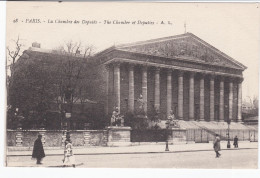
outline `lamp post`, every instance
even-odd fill
[[[228,127],[228,131],[227,135],[228,137],[227,148],[230,148],[230,124],[231,120],[229,118],[227,121]]]
[[[168,140],[168,132],[170,124],[169,120],[167,120],[165,124],[166,124],[166,146],[165,151],[169,151]]]

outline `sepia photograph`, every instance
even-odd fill
[[[259,3],[208,3],[140,2],[10,2],[6,3],[6,70],[5,141],[5,167],[64,168],[149,168],[184,169],[258,169],[258,132],[259,76],[260,22]]]

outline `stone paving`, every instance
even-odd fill
[[[106,154],[123,154],[146,153],[161,153],[165,152],[165,143],[160,142],[162,143],[148,143],[144,145],[142,144],[133,146],[123,147],[75,147],[73,148],[74,152],[74,154],[78,155],[82,155],[87,154],[85,155]],[[201,151],[212,151],[213,149],[213,144],[211,143],[195,143],[193,144],[170,145],[169,146],[169,152],[180,152]],[[31,148],[28,152],[28,147],[26,151],[22,151],[20,150],[25,150],[25,148],[18,148],[14,149],[10,149],[16,151],[7,151],[7,156],[30,156],[32,153]],[[45,153],[47,156],[50,155],[63,155],[63,151],[64,152],[62,147],[57,147],[53,148],[49,147],[45,149]],[[258,147],[258,142],[251,142],[245,141],[247,142],[239,142],[239,149],[257,149]],[[221,149],[224,149],[223,150],[227,149],[227,142],[222,140],[221,145]],[[231,141],[231,149],[234,149],[232,143]]]
[[[189,151],[184,151],[176,152],[178,151],[162,152],[132,152],[116,154],[91,154],[75,155],[77,168],[172,168],[207,169],[256,169],[258,165],[258,150],[255,148],[242,148],[238,149],[223,149],[220,153],[222,154],[220,158],[215,158],[215,153],[212,148],[210,151],[205,150]],[[36,160],[32,160],[30,156],[9,156],[6,163],[8,167],[41,167],[39,168],[48,167],[52,168],[55,167],[62,167],[62,163],[63,155],[47,155],[43,160],[43,165],[36,165]],[[170,147],[170,150],[174,150],[174,149]]]

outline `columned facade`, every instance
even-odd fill
[[[159,112],[163,109],[161,105],[163,98],[165,98],[166,107],[164,117],[165,120],[169,115],[171,111],[175,111],[176,118],[180,120],[193,121],[197,115],[198,121],[216,121],[223,122],[229,119],[235,122],[242,122],[242,83],[243,79],[239,77],[231,77],[222,75],[208,74],[204,72],[199,72],[179,70],[175,70],[167,68],[160,68],[147,65],[138,65],[140,70],[140,94],[142,94],[145,114],[148,115],[148,104],[153,105]],[[115,63],[111,66],[107,67],[107,71],[112,70],[113,74],[113,81],[108,81],[112,78],[107,76],[107,87],[113,82],[114,107],[118,107],[120,112],[120,106],[124,100],[121,97],[120,71],[121,73],[120,67],[123,63]],[[128,86],[128,95],[126,96],[127,106],[127,111],[134,114],[135,102],[138,96],[135,96],[135,67],[138,64],[127,64]],[[149,98],[148,95],[149,88],[148,87],[148,69],[154,72],[154,80],[151,82],[154,84],[154,88],[149,91],[153,93],[154,98]],[[166,85],[164,82],[166,89],[166,93],[160,91],[161,85],[160,80],[164,72],[166,79]],[[184,102],[184,87],[188,87],[188,104]],[[225,101],[225,81],[228,82],[228,102]],[[206,85],[205,80],[209,83],[208,95],[207,96],[205,87]],[[106,113],[112,111],[106,111],[110,108],[108,102],[106,102],[105,107]],[[225,106],[228,106],[228,117],[225,118]],[[208,117],[205,117],[206,110],[206,106],[209,106]],[[195,90],[195,81],[197,81],[198,90]],[[215,84],[219,84],[218,90],[215,90]],[[197,110],[195,113],[195,103],[198,103]],[[214,107],[217,99],[218,108]],[[105,92],[107,93],[111,92],[111,88]],[[237,87],[235,88],[233,83],[237,83]],[[219,97],[215,98],[216,91]],[[196,75],[199,80],[194,80]],[[110,93],[106,99],[109,100]],[[172,85],[176,81],[177,85]],[[197,91],[197,101],[195,95]],[[215,115],[215,111],[220,114]],[[214,82],[218,79],[219,83]],[[237,95],[233,94],[237,91]],[[185,84],[185,80],[188,82]],[[174,104],[175,100],[177,104]],[[237,114],[233,113],[237,111]],[[187,113],[185,117],[185,113]]]
[[[103,101],[105,113],[112,113],[113,109],[117,106],[122,116],[128,112],[135,114],[141,102],[142,108],[148,119],[157,111],[161,120],[165,120],[169,116],[172,110],[176,119],[191,122],[225,122],[230,119],[233,122],[242,122],[242,90],[243,72],[247,67],[226,55],[192,34],[187,33],[176,37],[163,38],[129,45],[128,44],[117,47],[110,48],[98,54],[96,62],[101,65],[109,66],[109,75],[104,77],[103,82],[99,88],[102,92],[103,99],[107,98],[107,101]]]

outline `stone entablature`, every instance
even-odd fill
[[[152,62],[150,61],[152,60],[147,59],[143,61],[136,60],[128,58],[124,58],[116,57],[104,63],[105,65],[109,64],[120,63],[126,63],[130,64],[137,65],[152,67],[156,67],[172,69],[180,70],[189,72],[193,72],[220,75],[234,77],[238,77],[243,78],[242,75],[242,71],[240,70],[233,71],[232,69],[228,69],[222,70],[219,68],[215,69],[215,67],[211,65],[212,69],[209,67],[197,67],[193,65],[189,66],[185,63],[182,63],[182,65],[177,65],[167,64],[167,62],[158,63]]]

